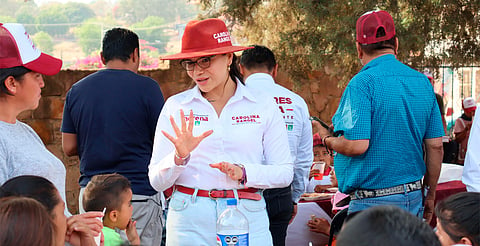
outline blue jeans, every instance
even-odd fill
[[[423,199],[421,190],[418,190],[407,193],[391,195],[379,197],[372,198],[358,199],[351,200],[349,207],[348,214],[368,209],[368,208],[381,205],[391,205],[399,207],[407,211],[420,218],[423,218]]]
[[[263,193],[266,203],[269,220],[270,224],[269,229],[272,235],[273,243],[276,246],[284,246],[286,238],[287,230],[293,211],[293,206],[291,190],[291,186],[289,186],[284,188],[266,189]]]

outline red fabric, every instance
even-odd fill
[[[435,205],[440,201],[454,194],[467,191],[466,190],[466,186],[460,181],[449,181],[451,182],[442,183],[437,185],[435,201]],[[433,229],[436,225],[436,216],[434,213],[431,221],[430,224]]]

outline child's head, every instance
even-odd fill
[[[94,175],[86,187],[83,196],[83,204],[85,211],[101,211],[106,208],[104,219],[104,225],[112,228],[116,227],[122,230],[126,228],[131,218],[133,209],[131,205],[132,194],[130,182],[124,176],[117,174],[104,174],[102,175]]]

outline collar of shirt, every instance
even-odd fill
[[[247,89],[246,89],[245,85],[238,80],[237,79],[236,85],[237,83],[237,88],[234,95],[233,96],[230,100],[232,102],[238,101],[242,99],[243,98],[247,99],[253,102],[257,102],[257,98]],[[183,99],[180,103],[183,104],[187,104],[194,100],[194,99],[207,102],[206,100],[201,93],[200,89],[196,86],[191,90],[187,90],[186,93],[187,93]]]
[[[273,78],[270,74],[264,73],[255,73],[253,74],[252,74],[246,78],[245,83],[247,87],[256,88],[261,88],[266,86],[270,86],[274,84],[275,84],[275,82]]]
[[[395,55],[391,54],[385,54],[387,55],[382,55],[372,60],[365,65],[360,71],[361,72],[368,69],[372,67],[374,67],[385,62],[386,61],[392,60],[396,60],[396,59]]]

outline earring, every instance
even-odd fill
[[[231,69],[229,64],[227,67],[228,72],[230,72],[230,68]]]

